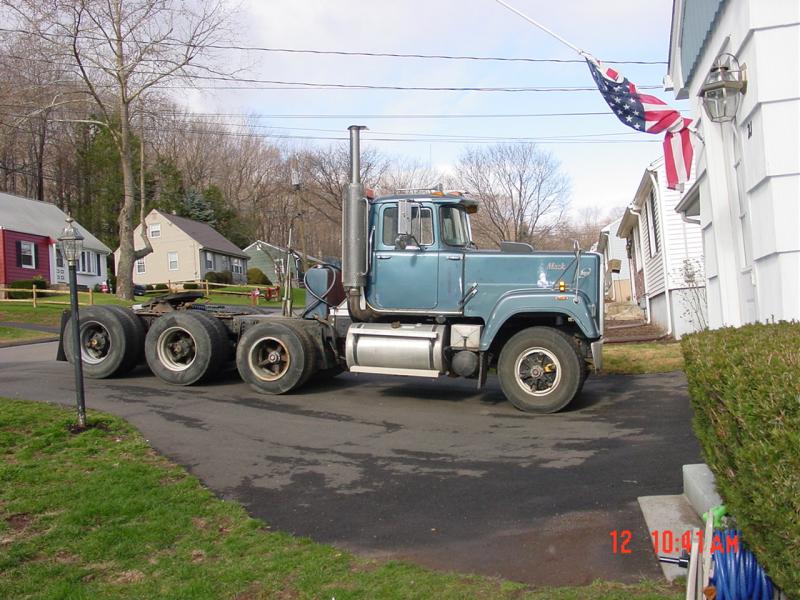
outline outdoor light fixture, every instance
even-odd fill
[[[735,56],[729,53],[721,53],[715,60],[700,90],[700,95],[706,112],[711,120],[718,123],[727,122],[733,120],[738,110],[741,99],[747,88],[746,65],[740,65]]]
[[[82,250],[84,238],[79,231],[74,225],[74,220],[69,216],[67,216],[66,223],[61,235],[58,239],[61,252],[69,266],[75,266]]]
[[[71,322],[73,342],[74,369],[78,420],[78,428],[83,430],[86,426],[85,405],[79,316],[77,286],[76,266],[83,248],[84,237],[75,226],[72,218],[67,216],[65,228],[58,240],[61,252],[68,265],[71,314]]]

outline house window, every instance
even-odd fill
[[[148,234],[150,238],[161,238],[161,224],[159,223],[149,224],[149,232]]]
[[[82,251],[77,265],[77,271],[80,273],[90,275],[100,275],[100,266],[99,255],[90,251]]]
[[[243,274],[243,268],[242,259],[237,258],[233,258],[232,261],[232,272],[235,274]]]
[[[56,264],[57,268],[64,268],[64,259],[60,249],[56,248]]]
[[[35,244],[32,242],[22,241],[19,248],[20,258],[20,266],[29,269],[36,269],[35,252]]]
[[[212,270],[213,272],[214,266],[214,257],[212,253],[210,252],[205,252],[205,268],[208,270]]]
[[[178,252],[168,252],[168,267],[170,271],[177,271],[179,267],[178,264]]]
[[[146,271],[145,261],[142,257],[142,259],[138,259],[136,262],[136,273],[139,274],[144,274]]]
[[[655,188],[651,188],[651,191],[648,200],[647,210],[648,214],[648,238],[650,249],[650,256],[653,257],[660,251],[660,239],[659,216],[658,214],[656,192]]]

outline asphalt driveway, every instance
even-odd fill
[[[376,557],[409,559],[432,567],[488,574],[536,584],[583,584],[598,578],[627,581],[660,576],[636,497],[680,492],[682,464],[700,461],[699,448],[690,429],[691,412],[683,374],[591,377],[580,397],[565,413],[534,417],[516,411],[503,397],[495,380],[478,393],[472,382],[458,379],[425,380],[345,374],[327,384],[310,384],[298,395],[262,397],[240,382],[235,372],[210,385],[188,388],[166,386],[142,368],[126,378],[86,382],[88,406],[122,416],[138,428],[156,449],[189,469],[221,497],[241,502],[251,514],[279,529]],[[75,402],[70,365],[54,362],[55,343],[0,349],[0,395],[69,404]],[[631,554],[613,554],[611,531],[632,531]]]

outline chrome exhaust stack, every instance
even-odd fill
[[[368,272],[368,203],[360,174],[360,133],[366,126],[353,125],[348,128],[350,135],[350,181],[345,190],[342,205],[343,209],[342,230],[342,283],[347,292],[348,310],[353,321],[373,321],[376,315],[366,304],[364,293]]]

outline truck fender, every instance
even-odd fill
[[[570,293],[567,300],[559,300],[555,298],[564,298],[565,294],[556,292],[550,293],[543,293],[539,290],[513,290],[500,297],[487,320],[480,343],[480,351],[488,350],[497,334],[509,319],[522,314],[528,315],[537,313],[557,315],[572,318],[585,337],[590,340],[599,338],[600,334],[592,318],[583,295],[579,295],[579,300],[577,304],[573,301],[574,295]]]

